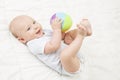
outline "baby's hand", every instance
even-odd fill
[[[51,25],[53,30],[57,29],[61,29],[62,21],[62,20],[57,17],[53,20],[52,21]]]

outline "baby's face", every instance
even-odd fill
[[[44,35],[43,34],[42,26],[33,19],[31,17],[27,16],[20,16],[16,18],[16,20],[15,18],[11,24],[15,31],[17,35],[18,40],[22,42],[23,43],[25,43],[33,39],[38,38]]]

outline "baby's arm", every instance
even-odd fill
[[[53,20],[51,25],[53,30],[53,34],[51,40],[46,43],[44,51],[46,55],[47,54],[51,53],[55,51],[60,47],[61,41],[61,25],[62,21],[59,19],[57,18]]]

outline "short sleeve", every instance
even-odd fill
[[[27,45],[29,49],[34,55],[43,54],[44,54],[44,50],[45,46],[48,41],[47,37],[42,38],[36,39],[35,39],[27,43]]]

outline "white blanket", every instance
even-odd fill
[[[119,50],[120,40],[120,1],[118,0],[19,0],[0,0],[0,80],[120,80],[120,48]],[[30,16],[34,18],[44,26],[44,28],[50,28],[50,17],[56,12],[63,12],[67,13],[72,17],[73,21],[73,29],[79,21],[83,18],[88,18],[91,22],[93,30],[93,34],[92,36],[85,39],[82,47],[80,51],[84,58],[83,65],[84,63],[84,65],[79,76],[72,77],[62,76],[53,70],[49,68],[42,63],[35,57],[30,53],[26,47],[15,39],[10,33],[8,29],[9,24],[10,22],[15,16],[24,14]]]

